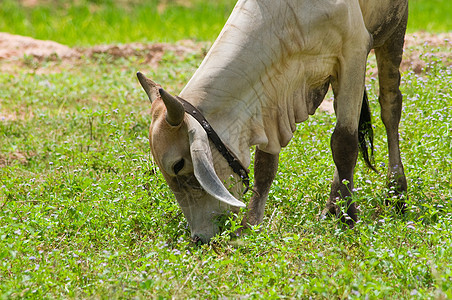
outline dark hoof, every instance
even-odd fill
[[[385,205],[389,207],[393,207],[396,211],[396,213],[403,215],[406,211],[407,209],[407,205],[405,201],[406,201],[407,197],[406,197],[402,194],[398,194],[398,195],[390,197],[391,196],[386,197],[385,204]]]
[[[337,216],[338,214],[338,206],[333,203],[329,201],[328,201],[325,208],[322,211],[320,215],[320,219],[325,219],[329,218],[333,216]]]
[[[354,219],[347,215],[343,215],[340,219],[340,223],[342,224],[342,229],[345,230],[349,229],[353,229],[357,221],[357,218]]]

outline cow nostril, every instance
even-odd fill
[[[173,167],[174,173],[177,175],[184,167],[185,163],[184,159],[182,159],[176,163]]]

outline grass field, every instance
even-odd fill
[[[38,39],[51,40],[70,46],[86,46],[98,44],[121,43],[144,41],[174,42],[183,39],[193,39],[202,41],[215,39],[233,8],[236,0],[226,0],[204,1],[199,0],[181,1],[166,1],[150,0],[142,1],[124,0],[120,1],[106,0],[95,0],[66,1],[44,0],[37,1],[38,5],[22,5],[16,0],[3,0],[0,4],[0,31],[33,37]],[[449,16],[452,9],[452,2],[448,0],[410,0],[410,17],[408,27],[408,32],[415,32],[421,30],[432,32],[439,32],[452,31],[452,20]]]
[[[187,224],[168,187],[149,154],[148,133],[150,106],[135,77],[136,70],[140,70],[166,86],[169,91],[178,92],[202,60],[202,50],[180,56],[167,51],[157,69],[147,65],[143,57],[114,58],[102,54],[70,64],[57,60],[36,60],[31,57],[21,58],[14,69],[0,73],[0,149],[0,299],[67,298],[71,299],[192,298],[252,298],[451,299],[452,294],[452,124],[451,70],[436,58],[437,51],[451,51],[422,45],[427,68],[420,75],[410,71],[403,73],[402,88],[405,100],[400,132],[402,153],[408,180],[409,208],[406,216],[397,216],[384,203],[387,154],[384,130],[377,101],[377,80],[370,78],[367,83],[372,109],[376,139],[376,161],[380,174],[369,171],[361,160],[356,169],[356,197],[360,210],[360,221],[352,232],[340,230],[332,219],[317,220],[328,196],[333,169],[329,140],[335,123],[335,116],[320,112],[299,126],[294,138],[281,154],[281,165],[271,193],[263,226],[238,239],[230,237],[238,223],[228,219],[225,231],[209,245],[197,246],[190,245]],[[73,36],[70,44],[81,45],[126,40],[122,31],[117,38],[94,38]],[[371,57],[368,68],[376,67]]]

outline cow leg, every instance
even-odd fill
[[[243,226],[257,225],[262,222],[265,210],[265,206],[271,185],[275,177],[278,167],[279,154],[270,154],[262,151],[256,148],[254,168],[254,195],[252,196],[248,205],[248,211],[246,217],[242,222]]]
[[[325,209],[322,214],[334,214],[345,224],[351,229],[357,221],[357,211],[355,203],[352,201],[353,181],[353,175],[358,155],[358,125],[364,91],[365,77],[365,70],[368,51],[367,46],[369,45],[364,38],[355,44],[361,46],[354,49],[349,49],[348,54],[344,49],[344,59],[341,63],[339,69],[338,78],[332,81],[332,85],[335,98],[335,110],[337,119],[337,123],[331,139],[331,146],[333,158],[336,167],[332,184],[330,195]],[[338,206],[338,199],[341,199],[341,207]]]
[[[405,31],[407,18],[406,16],[391,38],[389,38],[383,46],[375,49],[378,69],[380,90],[379,96],[379,100],[381,108],[381,115],[383,123],[386,129],[387,136],[389,160],[388,173],[388,185],[390,193],[388,197],[395,197],[398,211],[403,213],[405,209],[405,205],[403,197],[407,190],[407,184],[401,159],[399,144],[399,135],[398,131],[402,108],[402,95],[399,88],[400,82],[400,75],[399,68],[402,58]]]
[[[331,139],[331,146],[333,154],[333,159],[336,166],[334,175],[329,199],[326,208],[329,212],[340,218],[342,223],[347,224],[349,228],[353,227],[357,220],[357,211],[355,203],[352,201],[353,179],[353,175],[354,169],[358,155],[358,142],[357,131],[355,132],[349,130],[343,127],[336,126]],[[340,208],[337,204],[338,199],[345,201]],[[342,212],[346,210],[346,215]]]

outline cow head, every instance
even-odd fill
[[[191,236],[194,241],[208,242],[220,230],[216,221],[219,216],[223,215],[228,211],[236,212],[241,207],[245,207],[245,204],[235,198],[225,187],[216,172],[214,161],[206,132],[192,116],[186,114],[182,105],[177,98],[166,92],[151,80],[145,77],[141,72],[137,73],[139,81],[152,103],[152,118],[149,135],[150,145],[152,154],[164,177],[175,196],[190,226]],[[222,167],[221,177],[224,179],[232,175],[232,171]],[[225,175],[223,170],[227,170]]]

